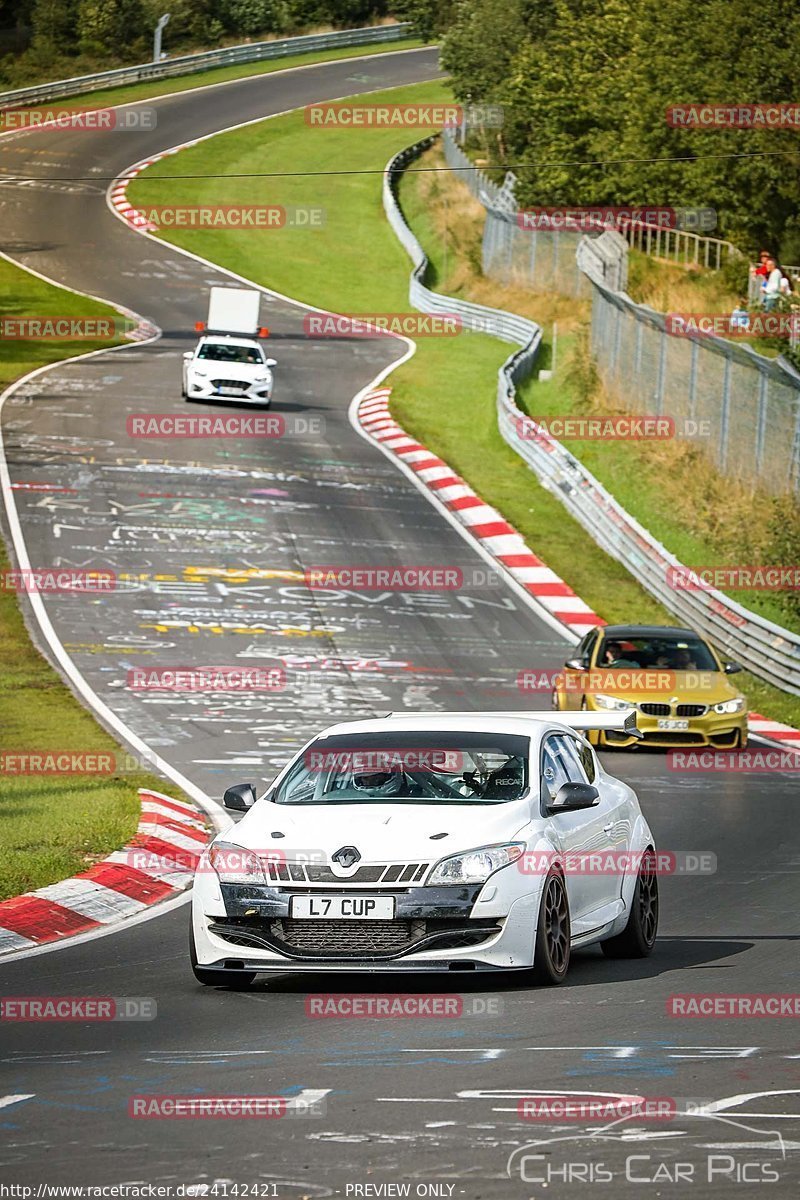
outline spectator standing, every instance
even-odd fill
[[[758,278],[763,279],[769,274],[766,265],[767,261],[770,256],[769,251],[765,250],[761,250],[759,254],[759,262],[756,266],[752,268],[752,274]]]
[[[767,311],[772,311],[781,293],[781,282],[784,277],[774,257],[768,257],[766,261],[767,274],[761,286],[763,308]]]

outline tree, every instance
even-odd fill
[[[77,15],[77,35],[78,47],[82,53],[113,55],[121,58],[128,57],[137,47],[140,53],[149,39],[149,31],[145,27],[145,11],[141,0],[79,0]]]

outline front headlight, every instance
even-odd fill
[[[264,383],[270,381],[270,375],[264,375],[255,377],[254,382],[257,383]]]
[[[713,705],[713,712],[720,714],[733,714],[743,712],[745,705],[745,701],[743,697],[738,698],[718,703]]]
[[[427,881],[427,886],[442,885],[476,884],[484,882],[495,872],[519,859],[525,851],[525,845],[517,843],[480,848],[444,859],[435,865]]]
[[[244,883],[265,884],[266,880],[261,862],[257,855],[253,852],[233,844],[222,841],[213,843],[209,851],[209,860],[221,882],[230,883]]]
[[[596,705],[600,708],[608,710],[618,710],[629,709],[633,707],[630,702],[616,697],[599,693],[593,695],[593,699]]]

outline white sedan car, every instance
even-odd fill
[[[273,376],[271,368],[277,365],[275,359],[266,357],[258,340],[217,335],[201,337],[195,350],[184,353],[182,395],[188,401],[202,401],[248,403],[268,408],[272,400]]]
[[[635,712],[608,713],[401,714],[333,726],[307,744],[258,801],[252,784],[237,785],[225,792],[224,805],[247,814],[210,844],[199,863],[193,893],[190,954],[195,977],[204,985],[247,986],[260,971],[454,972],[523,969],[541,983],[561,983],[567,972],[572,949],[600,942],[607,955],[640,958],[653,950],[658,922],[658,890],[654,840],[632,788],[605,772],[581,729],[635,730]]]

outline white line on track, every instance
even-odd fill
[[[10,1094],[5,1096],[0,1096],[0,1108],[6,1108],[27,1100],[33,1098],[36,1094]]]

